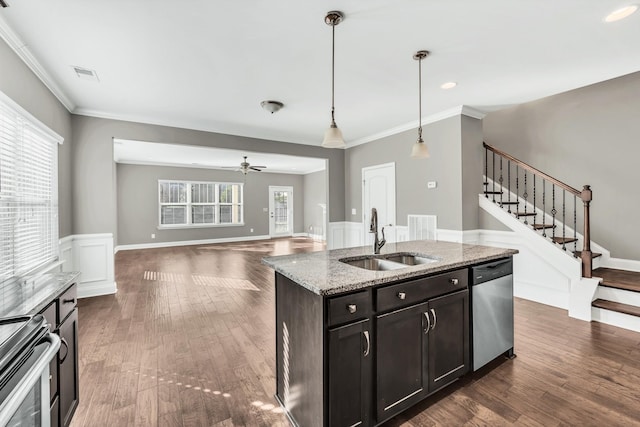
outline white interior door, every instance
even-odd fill
[[[293,187],[269,186],[269,231],[270,237],[281,237],[293,235]]]
[[[396,206],[395,163],[388,163],[362,169],[363,191],[363,201],[362,205],[363,213],[363,229],[365,246],[373,243],[373,234],[369,233],[371,216],[371,209],[376,207],[378,218],[378,228],[380,239],[382,238],[380,232],[383,226],[385,227],[385,237],[388,242],[395,242]]]

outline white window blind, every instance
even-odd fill
[[[25,275],[40,267],[58,259],[58,220],[57,183],[57,139],[41,130],[42,126],[13,103],[7,101],[5,97],[0,97],[0,284],[11,279]]]
[[[243,185],[238,183],[194,182],[159,180],[159,226],[166,228],[215,226],[222,225],[243,225]]]

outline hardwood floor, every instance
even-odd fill
[[[116,253],[117,295],[79,300],[80,403],[71,426],[289,426],[273,397],[275,390],[275,341],[273,271],[259,263],[262,256],[325,249],[309,240],[294,239],[128,251]],[[516,359],[495,361],[489,369],[483,369],[412,408],[406,413],[387,422],[384,426],[477,425],[521,425],[544,426],[569,425],[640,425],[640,334],[603,324],[582,322],[568,317],[565,311],[516,298]]]

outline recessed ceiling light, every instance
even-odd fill
[[[73,67],[72,67],[75,71],[77,76],[82,79],[95,81],[99,81],[97,74],[94,70],[87,69],[82,67],[74,66]]]
[[[638,9],[638,5],[631,5],[615,10],[605,17],[604,21],[608,23],[618,21],[623,19],[633,14]]]
[[[457,83],[455,82],[445,82],[447,83],[443,83],[441,86],[442,89],[449,89],[453,88],[457,86]]]

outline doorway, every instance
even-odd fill
[[[371,208],[376,207],[378,218],[378,231],[380,232],[383,226],[385,227],[385,237],[388,242],[395,242],[396,206],[395,163],[388,163],[369,167],[362,168],[363,192],[363,200],[362,204],[363,216],[363,241],[367,246],[373,242],[373,236],[370,232]]]
[[[293,236],[293,187],[273,186],[269,186],[269,234],[271,238],[278,237]]]

